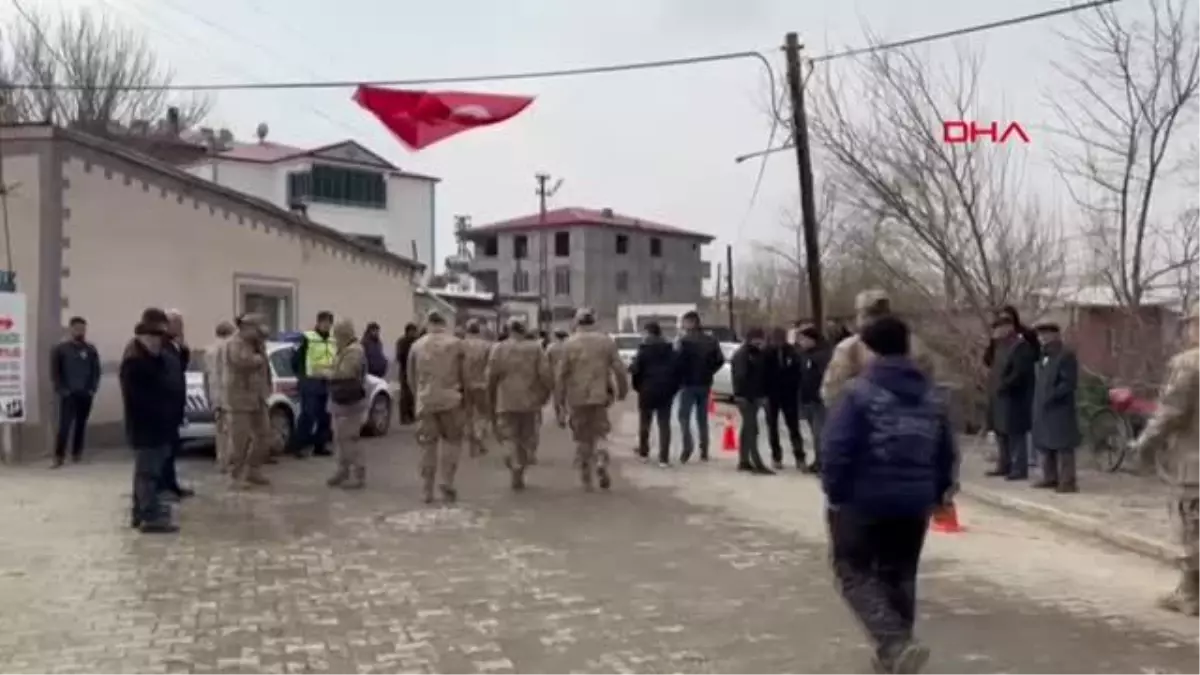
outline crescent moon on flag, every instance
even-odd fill
[[[479,121],[487,121],[492,119],[492,115],[486,107],[478,104],[468,104],[453,108],[451,111],[451,117],[463,117],[473,119]]]

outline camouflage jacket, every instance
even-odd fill
[[[1200,442],[1200,431],[1198,427],[1198,391],[1200,387],[1200,349],[1194,347],[1175,356],[1169,363],[1167,379],[1160,392],[1157,411],[1137,439],[1134,449],[1136,454],[1145,465],[1155,464],[1162,479],[1188,496],[1195,497],[1200,481],[1200,458],[1196,450]]]
[[[226,353],[230,338],[220,338],[206,348],[204,353],[205,383],[205,392],[210,408],[215,411],[224,408],[223,398],[225,394]]]
[[[225,409],[236,412],[250,412],[265,409],[267,399],[271,392],[271,378],[267,354],[262,343],[252,343],[236,335],[225,344],[224,393],[221,399]]]
[[[462,403],[462,394],[465,383],[463,341],[447,331],[444,327],[430,327],[426,333],[414,343],[409,354],[406,376],[409,386],[416,396],[416,414],[443,412],[458,408]]]
[[[561,360],[561,358],[565,341],[559,341],[557,340],[552,342],[545,350],[552,373],[557,371],[558,364]]]
[[[870,350],[863,345],[858,335],[853,335],[838,343],[834,350],[822,380],[820,391],[821,399],[828,408],[832,406],[851,380],[859,375],[872,356]],[[936,384],[937,376],[936,365],[931,352],[916,335],[911,335],[910,352],[913,360],[931,381]]]
[[[464,367],[467,389],[482,390],[488,387],[488,383],[485,377],[485,372],[488,362],[491,344],[478,336],[469,335],[463,341]]]
[[[486,369],[486,381],[488,386],[489,400],[493,402],[494,412],[536,412],[544,406],[553,386],[553,375],[550,369],[548,357],[537,340],[526,337],[522,338],[510,337],[510,339],[496,345],[491,349]]]
[[[561,359],[555,370],[555,395],[558,402],[573,407],[610,404],[614,398],[623,399],[628,392],[628,379],[615,342],[611,337],[597,331],[592,327],[580,327],[563,343]]]
[[[365,348],[358,339],[339,347],[329,374],[332,388],[333,382],[354,380],[363,381],[367,372]],[[342,405],[335,403],[331,399],[328,404],[332,414],[337,415],[358,414],[366,404],[366,399],[350,405]]]

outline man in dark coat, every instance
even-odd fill
[[[670,416],[673,400],[680,387],[680,374],[674,347],[662,337],[661,328],[657,322],[648,322],[645,327],[645,339],[638,348],[630,368],[633,389],[637,392],[639,415],[638,454],[645,459],[649,456],[649,438],[651,422],[657,421],[659,447],[658,459],[661,467],[667,467],[670,463],[671,420]]]
[[[1074,352],[1063,343],[1060,329],[1056,323],[1041,323],[1037,327],[1042,356],[1037,363],[1032,412],[1032,430],[1033,446],[1042,456],[1042,479],[1034,487],[1054,489],[1061,493],[1077,493],[1076,468],[1076,448],[1081,440],[1076,407],[1076,395],[1078,383],[1078,364]]]
[[[182,449],[182,441],[179,432],[185,418],[187,401],[186,374],[189,366],[191,353],[185,339],[183,317],[179,310],[169,310],[166,314],[167,319],[165,339],[162,346],[162,357],[168,371],[170,408],[173,412],[174,436],[171,443],[171,452],[164,465],[161,477],[161,490],[170,497],[181,499],[193,496],[194,491],[181,485],[179,481],[176,466],[177,458]]]
[[[760,328],[751,328],[746,333],[746,340],[736,351],[731,360],[731,375],[733,392],[740,418],[738,470],[761,475],[774,475],[774,471],[766,467],[758,451],[758,415],[767,394],[765,354],[765,332]]]
[[[991,430],[995,433],[999,449],[996,466],[986,475],[1011,480],[1024,480],[1028,478],[1028,438],[1032,423],[1032,410],[1036,355],[1034,347],[1019,334],[1012,319],[1002,315],[993,323],[993,335],[996,346],[989,376]]]
[[[412,347],[418,337],[418,330],[415,324],[409,323],[404,326],[403,336],[396,341],[396,362],[399,368],[400,393],[399,400],[399,422],[403,425],[412,424],[415,419],[415,400],[414,393],[408,383],[407,371],[408,357]]]
[[[796,338],[801,361],[801,370],[799,386],[799,395],[800,417],[809,425],[813,441],[813,463],[810,470],[814,472],[820,472],[820,456],[823,428],[826,415],[826,407],[820,396],[821,384],[832,354],[832,346],[813,325],[800,328]]]
[[[799,427],[799,391],[802,368],[801,358],[792,344],[788,344],[786,331],[781,328],[777,328],[772,331],[769,343],[764,352],[764,360],[766,395],[765,415],[773,465],[776,471],[783,470],[783,453],[780,439],[779,418],[782,417],[786,426],[794,459],[798,470],[807,470],[803,441]]]
[[[85,436],[93,400],[101,380],[101,365],[97,350],[86,338],[87,321],[79,316],[69,319],[69,337],[55,347],[51,354],[51,378],[59,403],[59,416],[53,468],[63,467],[69,438],[71,441],[71,457],[74,462],[81,462],[85,441]]]
[[[693,454],[693,439],[690,420],[695,416],[701,461],[709,461],[709,431],[708,408],[714,375],[724,366],[725,358],[718,341],[703,329],[698,312],[690,311],[682,316],[683,332],[677,342],[677,357],[682,381],[677,414],[681,429],[682,451],[680,462],[687,463]]]
[[[363,348],[366,361],[368,374],[381,378],[385,378],[388,370],[388,364],[381,338],[381,328],[377,322],[369,322],[366,327],[360,343]]]
[[[147,309],[135,330],[135,337],[125,348],[120,367],[120,384],[124,408],[124,422],[127,440],[135,452],[131,517],[131,526],[145,533],[171,533],[179,529],[170,522],[169,509],[162,504],[159,497],[164,467],[170,459],[171,445],[179,435],[171,373],[164,355],[167,318],[161,309]]]

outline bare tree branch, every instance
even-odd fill
[[[56,21],[35,13],[14,19],[4,30],[4,45],[0,50],[0,83],[34,83],[43,87],[30,89],[9,89],[4,92],[12,121],[39,121],[84,128],[94,133],[105,133],[112,123],[126,125],[139,120],[151,121],[162,118],[170,106],[179,107],[182,127],[186,128],[199,122],[210,110],[211,100],[202,96],[172,100],[168,92],[158,89],[135,90],[139,87],[170,84],[173,75],[137,33],[85,10],[72,14],[63,14]]]

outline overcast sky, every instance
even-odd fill
[[[783,74],[778,48],[786,31],[798,31],[812,54],[863,44],[864,26],[886,39],[898,39],[1036,11],[1063,4],[1046,0],[1010,0],[1004,3],[956,0],[864,0],[837,2],[782,0],[465,0],[450,2],[396,0],[210,0],[24,0],[29,8],[91,6],[146,34],[152,46],[175,68],[178,82],[386,79],[550,69],[747,50],[763,50]],[[749,210],[757,163],[734,164],[734,156],[762,148],[767,140],[766,83],[763,67],[752,59],[696,66],[560,79],[458,86],[463,89],[537,95],[534,105],[511,123],[462,135],[413,154],[350,100],[351,90],[232,92],[217,93],[209,126],[230,128],[239,139],[250,140],[258,122],[268,122],[272,141],[311,147],[352,137],[406,169],[442,177],[437,196],[438,257],[453,249],[452,216],[469,213],[477,224],[535,212],[534,173],[543,170],[566,180],[551,206],[602,207],[711,234],[746,256],[754,242],[784,238],[780,213],[798,202],[793,154],[780,152],[770,160],[760,196]],[[986,58],[984,104],[995,119],[1014,119],[1028,126],[1054,123],[1045,99],[1058,78],[1050,64],[1066,56],[1058,31],[1071,31],[1074,19],[1066,17],[989,32],[928,48],[931,58],[953,59],[955,46],[981,50]],[[1035,135],[1033,144],[1021,147],[1033,171],[1046,170],[1047,146]],[[1123,12],[1145,13],[1145,0],[1125,0]],[[711,246],[706,257],[717,261],[724,252]]]

